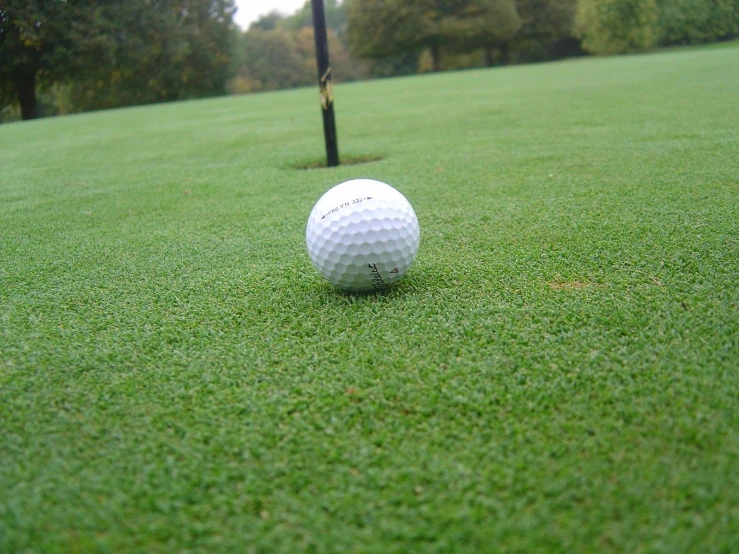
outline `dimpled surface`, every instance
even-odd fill
[[[318,271],[330,282],[349,291],[361,291],[380,290],[400,279],[409,269],[417,253],[420,239],[420,230],[415,212],[405,197],[392,187],[384,183],[368,179],[356,179],[336,185],[321,197],[311,212],[306,229],[306,241],[309,254]]]

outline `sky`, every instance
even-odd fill
[[[270,11],[277,10],[286,15],[291,15],[304,5],[306,0],[235,0],[238,11],[235,16],[235,20],[238,25],[244,29],[248,27],[250,23],[256,20],[262,15],[269,13]]]

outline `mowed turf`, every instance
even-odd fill
[[[398,552],[739,552],[739,48],[717,48],[453,73],[341,85],[335,92],[341,154],[383,160],[333,169],[295,170],[324,156],[318,91],[309,89],[88,114],[0,126],[0,552]],[[398,188],[414,204],[422,230],[421,252],[405,280],[384,295],[351,295],[336,290],[314,271],[304,247],[304,228],[314,201],[332,185],[357,176],[381,179]]]

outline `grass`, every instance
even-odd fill
[[[701,49],[359,83],[337,86],[337,117],[341,152],[348,157],[382,156],[382,161],[306,172],[292,166],[322,157],[321,119],[315,90],[300,90],[96,113],[0,126],[0,552],[666,552],[739,552],[739,112],[737,108],[739,49]],[[348,295],[334,289],[313,270],[304,248],[304,227],[313,202],[333,184],[363,175],[392,183],[413,202],[422,228],[421,253],[404,281],[384,295]]]

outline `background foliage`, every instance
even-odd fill
[[[583,40],[583,48],[597,54],[613,54],[643,51],[654,46],[656,39],[657,6],[654,0],[579,0],[576,18],[576,32]]]
[[[124,3],[99,0],[6,0],[0,8],[0,121],[140,104],[306,86],[316,82],[316,72],[310,0],[293,15],[267,14],[243,31],[233,24],[234,0],[132,0]],[[644,51],[654,47],[714,42],[739,36],[739,0],[343,0],[325,0],[333,76],[337,82],[422,72],[551,60],[582,54],[615,54]]]
[[[41,113],[61,113],[209,96],[224,94],[234,35],[232,16],[235,10],[233,0],[132,0],[125,2],[108,2],[95,0],[9,0],[0,17],[0,98],[6,102],[15,100],[22,108],[24,118],[31,118]]]

